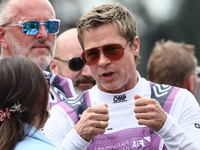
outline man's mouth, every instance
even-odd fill
[[[107,77],[108,76],[112,76],[114,74],[111,72],[107,73],[104,73],[103,76]]]
[[[91,82],[86,81],[82,81],[78,83],[79,85],[84,86],[90,86],[94,84]]]
[[[81,77],[74,80],[74,85],[75,87],[79,85],[82,86],[86,86],[84,87],[88,86],[92,86],[96,84],[96,81],[91,77]]]
[[[48,46],[44,44],[40,45],[42,44],[34,46],[32,47],[35,48],[48,48]]]

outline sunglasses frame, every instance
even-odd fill
[[[119,44],[111,44],[97,47],[89,49],[83,51],[81,55],[81,58],[84,63],[89,66],[95,65],[99,60],[100,56],[100,49],[99,48],[113,45],[117,45],[121,46],[122,49],[121,50],[123,51],[123,55],[118,59],[114,59],[110,58],[104,53],[104,49],[102,50],[104,55],[111,60],[115,60],[113,61],[118,60],[119,60],[123,57],[124,53],[124,51],[128,46],[131,42],[130,40],[124,48]],[[83,56],[86,51],[92,50],[95,49],[98,51],[99,55],[97,61],[95,63],[88,65],[84,60]]]
[[[3,25],[3,27],[5,27],[18,26],[22,27],[22,30],[25,35],[26,33],[24,33],[23,28],[23,24],[27,22],[34,21],[39,22],[40,23],[39,27],[40,29],[40,27],[42,24],[46,25],[44,24],[48,21],[58,21],[59,25],[58,31],[54,33],[49,33],[47,30],[46,26],[45,26],[47,33],[52,34],[57,34],[59,32],[60,24],[61,21],[58,19],[52,19],[43,21],[32,20],[20,21],[13,23]],[[34,34],[26,34],[28,35],[36,35],[38,33],[39,29],[38,29],[38,31]]]
[[[74,71],[78,71],[82,69],[84,67],[85,63],[82,61],[81,57],[72,57],[68,60],[64,60],[57,57],[54,57],[54,59],[64,62],[67,62],[70,69]],[[70,68],[70,64],[69,66],[71,60],[74,59],[76,59],[77,58],[81,60],[81,62],[83,62],[83,66],[79,69],[75,69],[71,67]]]

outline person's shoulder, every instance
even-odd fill
[[[72,81],[70,78],[68,78],[55,74],[52,73],[47,71],[43,71],[43,72],[45,76],[46,77],[50,79],[51,80],[50,83],[51,85],[54,80],[55,84],[57,81],[59,85],[61,81],[62,83],[64,79],[65,80],[69,82],[70,82],[71,85]]]
[[[195,98],[193,94],[191,92],[184,88],[178,88],[180,89],[178,93],[178,96],[183,97],[194,97]]]
[[[15,150],[37,150],[35,149],[39,150],[43,150],[45,149],[52,150],[57,150],[61,149],[53,145],[53,143],[52,143],[46,139],[46,137],[42,134],[39,139],[34,137],[34,134],[33,137],[27,137],[21,141],[17,143],[14,149]]]
[[[48,77],[51,86],[50,87],[50,91],[53,91],[51,92],[50,103],[50,108],[56,104],[63,101],[68,98],[75,96],[76,94],[72,81],[70,78],[66,78],[62,76],[57,75],[46,71],[43,71],[44,74],[47,79]]]
[[[186,100],[184,101],[191,101],[189,102],[196,101],[197,101],[195,97],[191,92],[186,89],[182,88],[180,88],[179,92],[177,94],[176,99],[180,99],[182,101]]]
[[[75,105],[79,104],[84,100],[86,99],[87,91],[85,91],[83,92],[78,94],[72,97],[68,98],[65,100],[57,104],[58,105],[62,105],[62,103],[64,103],[68,105]]]
[[[180,88],[180,89],[177,93],[174,99],[174,105],[176,105],[178,107],[183,107],[189,109],[189,108],[194,109],[200,110],[199,109],[199,105],[196,98],[195,97],[191,92],[186,89],[182,88]]]
[[[63,108],[64,107],[69,106],[69,107],[77,105],[75,106],[80,105],[81,105],[82,102],[86,100],[87,94],[89,92],[85,91],[72,97],[66,99],[58,103],[51,108],[54,109],[59,107],[59,106]]]

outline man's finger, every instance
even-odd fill
[[[87,114],[87,119],[90,120],[99,120],[99,121],[103,120],[108,121],[109,119],[109,115],[107,114],[101,114],[93,113],[89,113],[91,114]]]
[[[155,112],[155,106],[154,105],[150,105],[142,106],[144,105],[140,106],[141,105],[134,107],[134,112],[137,113],[144,113],[151,112]]]
[[[148,98],[141,98],[136,101],[135,102],[135,106],[145,106],[151,104],[155,105],[157,102],[156,100]]]
[[[93,113],[104,114],[108,114],[109,112],[108,111],[107,104],[99,106],[90,107],[86,110],[88,113],[95,112]]]
[[[134,94],[134,99],[136,100],[143,97],[139,96],[141,95],[136,94]]]
[[[138,113],[134,116],[138,119],[145,119],[149,120],[150,119],[154,119],[155,117],[155,113],[147,113],[149,114],[145,113]]]

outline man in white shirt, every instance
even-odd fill
[[[52,109],[52,114],[45,127],[46,136],[63,149],[86,149],[90,150],[131,149],[135,150],[144,149],[166,150],[167,149],[179,150],[200,149],[200,118],[199,107],[195,98],[189,91],[176,87],[166,85],[162,85],[150,82],[140,76],[135,67],[139,62],[139,55],[140,43],[136,31],[136,26],[135,21],[130,12],[124,7],[118,3],[104,5],[94,8],[85,15],[79,18],[77,23],[78,37],[81,44],[84,50],[82,54],[82,59],[90,68],[92,74],[96,81],[96,85],[91,89],[56,105]]]

